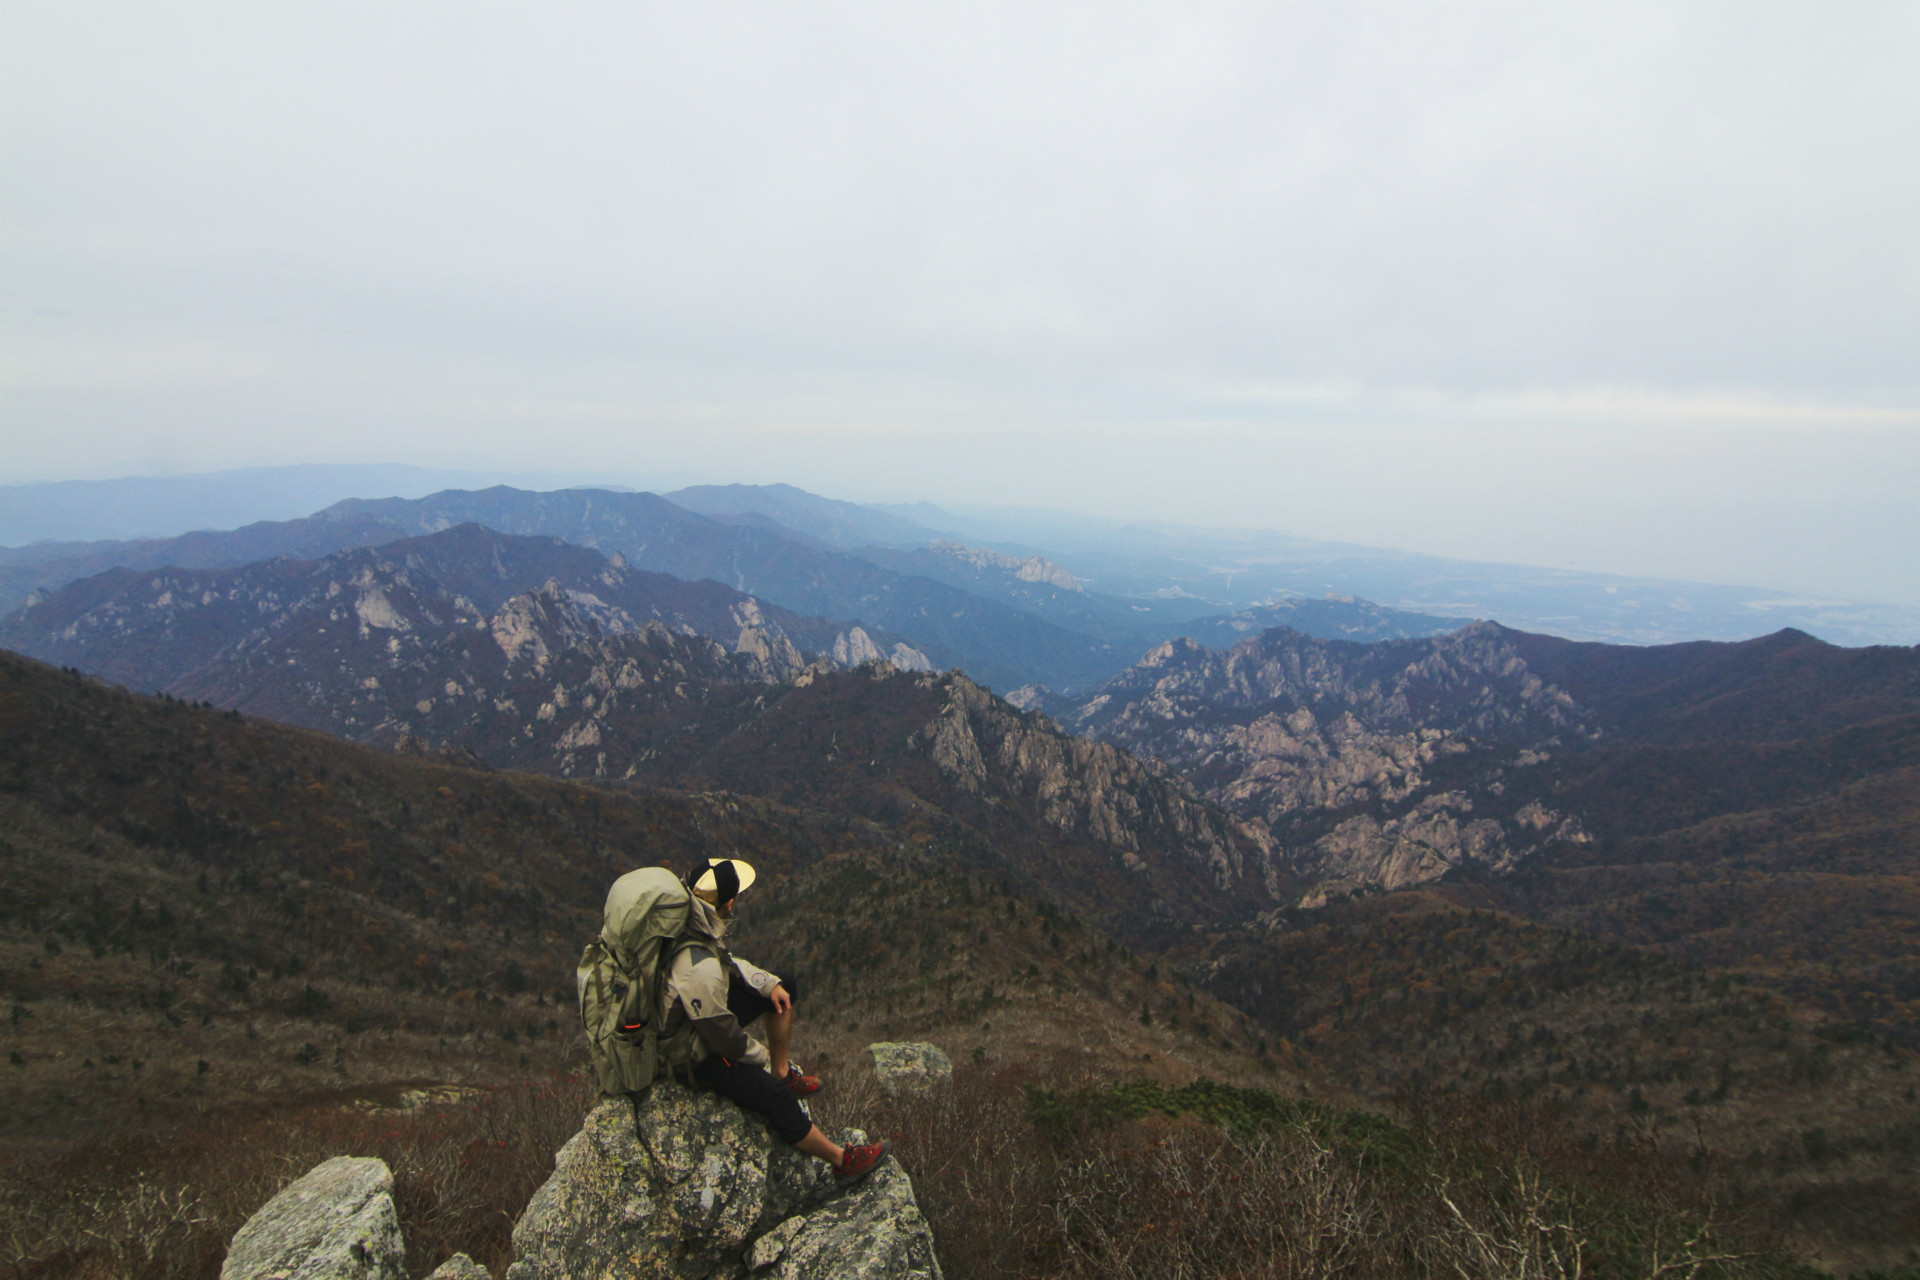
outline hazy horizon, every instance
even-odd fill
[[[1909,510],[1920,473],[1920,172],[1900,161],[1920,120],[1920,11],[1910,6],[1192,6],[976,6],[944,12],[833,4],[767,13],[216,5],[189,11],[82,3],[12,9],[0,70],[0,484],[322,462],[648,479],[650,485],[783,482],[847,501],[1029,506],[1210,527],[1253,528],[1463,558],[1920,605],[1920,542]]]

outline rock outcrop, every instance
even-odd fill
[[[909,750],[923,752],[957,788],[981,794],[1001,789],[1052,828],[1066,835],[1089,837],[1113,849],[1126,872],[1139,874],[1166,857],[1154,845],[1176,849],[1178,856],[1200,863],[1215,890],[1245,892],[1250,885],[1269,895],[1277,889],[1277,870],[1272,842],[1263,824],[1236,821],[1207,803],[1179,775],[1153,759],[1137,757],[1106,742],[1065,734],[1050,718],[1025,715],[959,673],[948,673],[927,684],[946,693],[945,706],[906,742]]]
[[[926,672],[935,669],[926,654],[902,642],[893,642],[889,648],[883,650],[862,626],[855,625],[838,635],[826,655],[836,667],[852,669],[874,661],[886,661],[898,670],[908,672]]]
[[[220,1280],[405,1280],[404,1249],[391,1191],[394,1182],[387,1166],[379,1159],[340,1156],[326,1161],[276,1195],[246,1222],[231,1242]]]
[[[837,1186],[827,1166],[776,1141],[763,1124],[728,1101],[662,1080],[636,1106],[621,1098],[601,1103],[557,1156],[555,1172],[535,1194],[513,1232],[518,1259],[507,1273],[510,1280],[626,1279],[764,1276],[784,1280],[865,1276],[871,1280],[937,1280],[940,1274],[929,1229],[915,1202],[910,1179],[891,1159],[851,1189]],[[865,1136],[850,1130],[843,1140],[862,1141]]]
[[[854,1186],[839,1185],[827,1165],[775,1140],[764,1123],[724,1099],[662,1079],[639,1102],[612,1098],[599,1105],[555,1158],[555,1171],[533,1196],[512,1232],[517,1258],[507,1272],[508,1280],[838,1280],[942,1280],[932,1237],[906,1172],[890,1157]],[[234,1237],[220,1280],[404,1280],[404,1250],[386,1165],[375,1158],[334,1157],[271,1199]],[[484,1280],[489,1273],[465,1254],[454,1254],[428,1280]],[[842,1142],[866,1142],[860,1130],[846,1130]]]
[[[1007,573],[1020,582],[1041,583],[1064,590],[1085,594],[1085,586],[1064,566],[1038,556],[1020,558],[949,540],[935,540],[929,545],[930,552],[979,568]]]
[[[429,1275],[427,1280],[491,1280],[491,1273],[464,1253],[456,1253],[446,1260]]]
[[[1208,798],[1241,817],[1262,820],[1281,846],[1289,869],[1308,884],[1299,905],[1314,906],[1361,888],[1394,889],[1434,880],[1463,865],[1506,872],[1552,842],[1584,839],[1578,822],[1544,806],[1521,773],[1567,743],[1587,743],[1597,736],[1591,711],[1528,667],[1511,632],[1478,622],[1447,635],[1359,644],[1322,640],[1280,627],[1216,652],[1187,639],[1166,642],[1076,707],[1035,693],[1032,701],[1053,705],[1066,726],[1178,768]]]
[[[876,1072],[883,1089],[892,1094],[929,1092],[951,1083],[953,1071],[952,1063],[946,1053],[933,1044],[924,1042],[877,1042],[868,1046],[874,1059]]]

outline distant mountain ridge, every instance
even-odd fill
[[[554,624],[616,637],[654,626],[675,637],[699,637],[741,660],[736,678],[789,679],[817,654],[851,664],[883,657],[920,669],[926,658],[890,635],[792,614],[712,582],[691,583],[638,569],[556,539],[503,535],[476,525],[460,525],[433,535],[338,553],[317,561],[278,559],[236,569],[143,571],[115,570],[70,585],[0,622],[0,642],[15,650],[144,689],[195,689],[192,695],[360,737],[368,727],[353,706],[386,706],[390,698],[360,687],[368,679],[388,678],[449,637],[481,632],[501,637],[511,625],[499,619],[515,599],[543,592],[555,602]],[[417,730],[396,705],[387,718],[394,734]],[[477,645],[484,653],[511,646]]]
[[[32,550],[31,544],[83,542],[116,539],[167,541],[195,530],[226,528],[301,517],[354,492],[415,496],[448,487],[491,483],[501,479],[478,471],[375,464],[312,464],[248,468],[207,474],[0,485],[0,544]]]
[[[992,687],[1010,689],[1033,683],[1059,689],[1083,688],[1124,669],[1141,651],[1185,627],[1204,602],[1119,600],[1057,585],[1072,571],[1036,558],[1020,560],[953,544],[912,550],[866,547],[851,553],[764,521],[731,522],[695,514],[657,495],[593,490],[536,493],[500,487],[481,491],[448,491],[420,499],[348,500],[299,521],[258,524],[227,533],[196,533],[154,542],[89,544],[0,551],[0,604],[114,568],[225,568],[281,556],[316,558],[347,547],[376,546],[473,522],[510,534],[551,537],[623,557],[637,567],[693,581],[710,578],[799,614],[858,624],[871,636],[889,632],[942,667],[961,667]],[[804,511],[825,508],[825,518],[849,521],[862,510],[795,491],[781,496]],[[1359,602],[1334,608],[1322,622],[1352,630],[1369,624],[1340,616],[1370,609],[1377,618],[1391,614]]]
[[[38,593],[57,590],[72,582],[114,569],[148,570],[164,568],[203,569],[236,567],[279,557],[314,560],[347,548],[380,545],[407,537],[406,529],[371,516],[319,522],[309,517],[288,521],[260,522],[229,531],[194,532],[171,538],[83,543],[55,543],[19,548],[0,548],[0,618],[14,611]]]
[[[280,555],[321,556],[348,546],[378,545],[471,522],[511,534],[557,537],[576,545],[624,555],[632,565],[692,581],[709,578],[801,614],[860,624],[871,634],[893,631],[942,666],[964,666],[983,680],[1010,688],[1034,679],[1070,689],[1123,667],[1131,655],[999,603],[942,583],[900,574],[765,525],[723,523],[685,510],[655,495],[592,490],[534,493],[500,487],[482,491],[450,491],[422,499],[348,500],[302,520],[146,543],[31,549],[0,553],[0,580],[14,599],[128,562],[134,567],[232,567]]]
[[[731,484],[692,486],[663,494],[667,501],[698,514],[720,518],[756,515],[767,517],[783,527],[844,549],[869,546],[912,547],[941,536],[937,531],[885,511],[820,496],[787,484],[757,485]]]
[[[654,494],[575,490],[538,494],[501,487],[482,491],[450,491],[419,500],[349,501],[319,513],[314,520],[378,518],[418,534],[473,521],[503,532],[552,536],[609,553],[620,552],[634,565],[689,580],[709,578],[801,614],[853,622],[899,634],[942,667],[961,666],[986,683],[1008,688],[1032,681],[1076,688],[1109,674],[1128,658],[1099,640],[1060,628],[1032,615],[930,579],[892,572],[849,554],[813,545],[766,526],[723,523],[685,510]]]
[[[1208,616],[1189,623],[1182,634],[1210,648],[1225,649],[1262,632],[1281,626],[1314,637],[1369,643],[1386,640],[1432,637],[1451,633],[1475,619],[1425,614],[1390,608],[1351,596],[1329,596],[1322,598],[1291,598],[1259,605],[1222,616]]]
[[[1910,645],[1920,640],[1920,605],[1809,597],[1806,592],[1734,584],[1679,581],[1524,564],[1484,562],[1308,537],[1267,529],[1215,529],[1031,509],[973,507],[941,510],[918,504],[885,509],[947,530],[969,542],[1024,556],[1038,551],[1071,566],[1093,591],[1124,597],[1180,592],[1214,604],[1206,613],[1228,613],[1283,598],[1316,599],[1330,594],[1362,597],[1395,609],[1431,615],[1494,619],[1520,629],[1615,644],[1655,645],[1702,639],[1737,641],[1785,627],[1798,628],[1843,645]]]
[[[1211,529],[1074,515],[1060,511],[842,502],[785,485],[696,485],[672,491],[681,504],[726,524],[755,525],[824,550],[912,550],[944,538],[1019,559],[1041,556],[1066,567],[1089,592],[1147,604],[1193,602],[1189,617],[1226,615],[1288,599],[1358,596],[1404,612],[1444,617],[1494,618],[1521,629],[1612,643],[1661,644],[1700,638],[1737,640],[1785,626],[1803,629],[1840,644],[1910,644],[1920,639],[1920,606],[1808,597],[1806,591],[1662,580],[1521,564],[1482,563],[1260,530]],[[172,531],[314,510],[341,496],[419,495],[438,484],[482,484],[488,478],[414,468],[301,466],[194,476],[0,487],[0,512],[17,517],[0,541],[33,542],[154,532],[157,536],[113,555],[101,544],[0,547],[0,615],[14,608],[33,588],[54,586],[115,565],[213,567],[207,559],[146,559],[152,543],[173,543]],[[1314,634],[1388,638],[1325,630],[1309,617],[1271,619]],[[511,479],[524,490],[588,480],[556,475]],[[156,501],[165,519],[124,522]],[[246,563],[276,552],[256,548],[218,563]],[[340,548],[308,546],[284,553],[311,556]],[[1148,644],[1180,634],[1162,629]],[[601,483],[600,491],[634,491]]]

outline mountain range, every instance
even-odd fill
[[[789,953],[824,967],[841,1016],[1007,1054],[1008,1000],[1039,1000],[1020,1027],[1061,1027],[1180,1065],[1264,1045],[1321,1089],[1383,1100],[1412,1086],[1559,1108],[1577,1141],[1680,1155],[1709,1143],[1738,1171],[1737,1192],[1813,1248],[1881,1258],[1911,1242],[1914,1054],[1720,956],[1698,959],[1527,919],[1524,912],[1611,907],[1658,932],[1688,915],[1659,908],[1695,888],[1664,867],[1639,910],[1581,877],[1629,864],[1592,859],[1538,878],[1539,857],[1507,875],[1457,874],[1398,893],[1363,893],[1303,911],[1280,850],[1193,792],[1169,769],[1023,713],[956,674],[812,665],[784,686],[732,680],[745,696],[693,717],[695,746],[658,759],[657,776],[687,787],[608,786],[418,761],[172,698],[138,698],[51,667],[0,657],[0,795],[9,893],[0,924],[0,964],[15,1004],[16,1106],[9,1131],[41,1143],[73,1131],[63,1093],[81,1051],[117,1100],[87,1123],[142,1123],[141,1107],[236,1106],[244,1080],[305,1089],[390,1078],[483,1079],[564,1047],[565,992],[554,992],[607,879],[637,858],[677,863],[713,850],[746,852],[785,892],[767,923]],[[1821,879],[1911,880],[1913,810],[1850,790],[1892,840],[1821,864]],[[1803,908],[1850,909],[1802,872],[1790,872]],[[1896,897],[1875,923],[1883,947],[1914,917]],[[859,972],[884,956],[889,981],[863,997]],[[138,1039],[145,1071],[128,1072],[116,1044]],[[953,881],[968,874],[996,877],[1004,899]],[[1844,830],[1821,822],[1813,834],[1853,844]],[[1100,920],[1137,950],[1116,954]],[[58,1001],[64,1037],[43,1035]]]
[[[1668,581],[1537,566],[1473,562],[1262,531],[1215,530],[1012,508],[942,508],[929,503],[861,504],[824,498],[787,485],[731,484],[660,490],[684,509],[725,520],[763,524],[844,550],[914,550],[945,539],[1021,560],[1038,556],[1066,566],[1091,592],[1138,602],[1197,601],[1196,618],[1286,601],[1357,595],[1408,612],[1458,619],[1495,618],[1521,629],[1588,640],[1644,644],[1703,638],[1733,640],[1792,626],[1841,644],[1909,644],[1920,638],[1920,608],[1809,596],[1806,591]],[[30,589],[66,581],[28,571],[31,565],[80,553],[72,539],[145,535],[148,541],[169,541],[180,532],[243,519],[284,520],[346,496],[423,495],[450,484],[511,483],[530,490],[585,482],[568,476],[482,478],[401,467],[286,467],[208,476],[0,487],[0,540],[24,544],[0,550],[0,614],[19,602]],[[601,490],[635,491],[603,481]]]
[[[1639,648],[1575,643],[1481,623],[1442,638],[1357,645],[1274,630],[1223,652],[1170,643],[1083,702],[1051,703],[1062,725],[1169,764],[1230,813],[1264,821],[1302,890],[1297,909],[1426,884],[1542,924],[1564,926],[1757,980],[1843,1014],[1900,1043],[1920,1043],[1920,815],[1920,649],[1843,649],[1790,630],[1744,643]]]
[[[708,637],[753,660],[764,678],[789,678],[806,664],[801,652],[859,662],[885,655],[909,667],[926,668],[927,658],[889,635],[795,614],[711,581],[692,582],[631,567],[616,553],[613,558],[551,538],[511,536],[468,523],[435,534],[344,551],[313,561],[280,557],[232,569],[109,570],[44,596],[0,624],[0,643],[56,663],[80,667],[136,688],[166,688],[189,678],[203,685],[245,682],[225,670],[279,644],[282,682],[320,672],[351,683],[406,666],[405,654],[487,625],[513,598],[544,590],[563,599],[583,623],[615,637],[652,623],[678,635]],[[340,692],[315,683],[306,692],[313,705],[328,705]]]
[[[792,614],[710,581],[689,584],[550,538],[505,535],[472,524],[313,561],[274,560],[236,570],[109,572],[54,593],[0,625],[0,644],[129,684],[390,747],[404,739],[494,767],[698,790],[729,789],[900,821],[917,811],[934,831],[999,847],[1033,847],[1032,831],[1044,830],[1056,872],[1034,869],[1034,883],[1093,917],[1146,929],[1181,903],[1191,918],[1221,919],[1228,886],[1243,909],[1273,904],[1282,881],[1262,826],[1237,823],[1199,799],[1174,772],[1036,721],[956,672],[937,676],[922,653],[888,637]]]
[[[446,491],[421,499],[350,500],[301,520],[258,524],[227,533],[197,533],[160,541],[99,544],[52,544],[0,552],[0,610],[110,569],[233,568],[275,557],[316,558],[352,547],[377,546],[473,522],[507,534],[551,537],[625,559],[631,566],[693,581],[711,579],[790,611],[892,633],[942,667],[960,667],[988,686],[1007,690],[1033,683],[1059,689],[1081,688],[1123,670],[1145,647],[1185,630],[1212,605],[1187,601],[1122,601],[1035,581],[1030,562],[945,542],[909,552],[870,547],[857,554],[763,519],[700,515],[653,494],[587,490],[535,493],[502,487],[481,491]],[[1453,625],[1449,620],[1402,616],[1357,602],[1330,601],[1314,612],[1312,624],[1370,636],[1384,627],[1427,634]],[[771,502],[771,507],[814,527],[885,533],[889,517],[843,518],[836,503]]]
[[[673,494],[495,489],[343,503],[302,520],[152,544],[39,549],[12,564],[45,580],[0,626],[0,664],[0,805],[9,816],[4,974],[41,1009],[78,970],[64,948],[128,969],[136,942],[176,996],[142,996],[180,1031],[192,1011],[233,1060],[255,1061],[239,1032],[247,982],[270,988],[289,1026],[326,1023],[324,1000],[373,1011],[390,998],[423,1019],[463,991],[501,994],[497,1023],[529,1041],[550,995],[523,975],[565,969],[565,930],[591,926],[595,881],[624,860],[750,847],[824,919],[859,916],[875,876],[901,911],[929,913],[930,945],[908,918],[869,938],[909,970],[834,990],[959,1029],[990,1054],[996,989],[1107,1002],[1090,1026],[1113,1051],[1184,1024],[1213,1051],[1252,1052],[1328,1089],[1415,1114],[1438,1095],[1554,1116],[1587,1150],[1644,1148],[1791,1224],[1801,1248],[1897,1259],[1920,1195],[1911,1074],[1920,1067],[1920,648],[1841,648],[1791,628],[1742,642],[1596,643],[1340,598],[1224,602],[1116,578],[1113,560],[983,538],[962,519],[844,507],[796,490],[725,486]],[[863,964],[841,923],[809,928],[775,912],[770,935],[843,971]],[[58,1130],[57,1045],[33,1032],[33,1124]],[[1022,932],[1020,970],[1006,968],[978,914],[981,886]],[[259,979],[277,911],[297,938],[308,997],[281,966]],[[393,1062],[443,1072],[426,1041],[395,1029]],[[213,901],[243,924],[231,945],[213,936]]]
[[[1088,737],[1165,768],[1161,777],[1235,816],[1241,844],[1257,858],[1242,915],[1484,872],[1500,877],[1602,856],[1622,839],[1645,840],[1782,801],[1830,800],[1834,786],[1905,767],[1903,718],[1920,711],[1911,649],[1842,650],[1790,631],[1758,642],[1641,648],[1570,642],[1481,622],[1444,635],[1355,642],[1274,627],[1217,650],[1185,638],[1159,644],[1134,666],[1077,698],[1026,685],[1002,705],[970,678],[968,705],[997,707],[996,724],[1038,710],[1057,742]],[[813,660],[844,668],[884,658],[895,668],[932,672],[938,659],[899,635],[786,610],[724,586],[635,569],[580,545],[456,524],[372,549],[195,574],[108,572],[46,596],[0,625],[0,642],[52,662],[389,746],[404,737],[502,766],[670,786],[717,786],[791,798],[818,791],[858,810],[942,712],[923,681],[849,696]],[[821,570],[855,558],[818,550],[760,526],[717,523],[647,495],[498,491],[339,507],[314,523],[444,526],[457,515],[564,529],[578,539],[623,544],[690,574],[713,566],[716,550],[760,546],[760,573],[779,555]],[[872,783],[849,786],[807,769],[717,763],[810,700],[838,704],[827,737],[796,757],[830,762],[841,720],[871,742]],[[1083,610],[1113,609],[1055,562],[982,553],[948,543],[901,554],[956,563],[984,591],[1075,600]],[[1378,631],[1409,620],[1361,601],[1299,602],[1198,622],[1229,635],[1271,619],[1314,615],[1325,630]],[[941,785],[907,787],[919,802],[954,817],[973,799],[937,770]],[[852,722],[899,714],[904,728],[884,742]],[[1682,785],[1649,786],[1643,776],[1657,755]],[[972,831],[993,828],[977,811],[960,821]],[[1108,841],[1106,865],[1128,850]],[[1851,772],[1816,765],[1839,756]],[[938,591],[927,576],[895,575]]]

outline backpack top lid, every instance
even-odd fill
[[[607,943],[632,955],[649,939],[677,937],[688,924],[690,895],[685,885],[675,873],[665,867],[650,867],[632,871],[618,878],[611,887],[605,904],[602,936]]]

